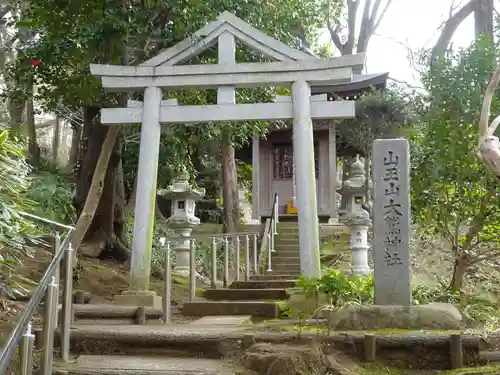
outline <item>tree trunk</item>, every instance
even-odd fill
[[[57,165],[60,139],[60,128],[61,120],[59,116],[57,116],[55,120],[54,127],[52,143],[52,161],[54,165]]]
[[[78,162],[80,154],[80,144],[82,133],[82,127],[72,119],[71,124],[72,131],[71,146],[69,156],[68,165],[68,169],[73,170]]]
[[[359,7],[362,1],[356,0],[347,0],[347,28],[348,34],[344,43],[339,34],[341,27],[333,26],[329,21],[328,27],[332,42],[343,56],[353,54],[356,48],[356,53],[362,53],[367,51],[369,42],[376,31],[392,2],[392,0],[386,0],[383,6],[383,0],[365,0],[363,7],[361,22],[357,22]],[[361,68],[355,67],[353,73],[361,73]],[[359,25],[359,33],[356,39],[356,30]]]
[[[121,155],[122,155],[123,142],[122,138],[117,140],[117,150],[119,154],[119,158],[118,165],[116,170],[115,193],[114,220],[114,232],[118,239],[120,243],[127,247],[128,247],[127,233],[126,226],[126,205],[125,188],[123,168],[122,159]]]
[[[222,168],[223,196],[223,213],[225,233],[235,233],[237,230],[240,218],[240,213],[238,196],[237,175],[235,152],[233,145],[230,143],[222,144]]]
[[[132,185],[132,189],[126,203],[126,213],[133,216],[135,211],[135,204],[137,192],[137,174],[135,177]]]
[[[9,112],[10,122],[11,129],[15,132],[20,132],[23,121],[23,114],[27,103],[22,99],[13,98],[9,100],[8,107]]]
[[[476,38],[483,36],[490,38],[493,44],[494,33],[493,26],[494,0],[478,0],[475,12],[474,11],[475,31]]]
[[[28,152],[29,156],[28,160],[31,165],[37,167],[40,165],[40,156],[41,152],[37,142],[37,138],[35,122],[33,97],[30,95],[26,102],[26,120],[28,136]]]
[[[452,278],[450,284],[449,288],[452,293],[456,293],[460,292],[463,286],[465,280],[465,276],[470,266],[470,260],[467,254],[462,252],[457,255],[455,259]]]
[[[98,158],[85,201],[78,218],[71,242],[74,249],[79,250],[82,243],[94,221],[100,204],[103,200],[101,198],[106,190],[106,177],[110,174],[108,166],[110,162],[116,142],[117,137],[120,131],[118,127],[110,127],[107,133],[101,149]]]
[[[110,152],[109,161],[103,182],[102,196],[83,239],[80,249],[81,254],[92,257],[110,257],[120,261],[128,260],[130,252],[123,243],[125,230],[125,222],[123,216],[124,211],[122,199],[116,197],[116,193],[120,190],[117,186],[119,174],[118,170],[121,159],[121,140],[118,134],[119,141],[115,142]],[[99,108],[89,106],[84,109],[84,125],[82,134],[85,147],[80,150],[82,155],[80,160],[81,166],[77,173],[74,203],[77,213],[81,213],[89,191],[92,179],[107,132],[114,127],[103,126],[98,119]]]

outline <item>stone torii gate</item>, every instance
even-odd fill
[[[296,184],[299,230],[301,274],[307,277],[318,276],[320,271],[319,252],[319,242],[312,119],[350,118],[355,116],[355,101],[342,101],[328,102],[326,97],[311,99],[311,86],[346,83],[351,82],[353,67],[363,67],[364,55],[360,54],[322,60],[292,48],[264,34],[227,11],[192,36],[138,66],[117,66],[92,64],[90,68],[93,75],[101,78],[103,87],[113,91],[144,91],[144,102],[129,101],[127,108],[109,108],[101,110],[101,122],[107,125],[142,124],[139,159],[137,194],[135,206],[130,283],[129,290],[116,297],[115,302],[122,304],[161,306],[161,298],[149,290],[152,240],[153,232],[161,125],[172,123],[194,124],[214,121],[293,120],[293,143],[297,178]],[[291,100],[272,103],[236,104],[235,89],[242,87],[259,87],[264,86],[292,86]],[[162,100],[164,91],[188,88],[218,88],[218,105],[180,106],[176,99]],[[235,63],[236,40],[274,60],[266,63]],[[218,64],[208,65],[177,65],[218,43]]]

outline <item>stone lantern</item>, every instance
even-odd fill
[[[368,230],[372,223],[369,212],[363,206],[368,206],[369,202],[365,202],[366,189],[372,189],[372,185],[371,181],[366,181],[364,164],[357,155],[355,162],[350,167],[349,179],[345,180],[338,191],[343,196],[343,206],[339,211],[339,221],[347,226],[350,231],[350,242],[352,253],[351,267],[354,274],[368,275],[371,271],[368,262]]]
[[[183,170],[167,189],[160,191],[159,194],[164,198],[171,201],[171,216],[166,219],[168,225],[180,239],[173,244],[173,248],[176,258],[174,271],[189,274],[189,260],[190,242],[189,238],[193,228],[200,224],[200,219],[195,216],[195,210],[196,202],[204,197],[205,193],[205,188],[197,189],[193,188],[189,182],[189,173],[185,170]],[[187,238],[182,241],[182,237]]]

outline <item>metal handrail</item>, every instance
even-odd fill
[[[22,211],[18,211],[18,215],[26,217],[41,222],[51,225],[59,229],[68,230],[74,230],[74,227],[56,222],[48,219],[44,218],[28,213]]]
[[[229,255],[230,255],[228,238],[235,238],[235,249],[237,268],[235,276],[236,281],[240,280],[239,264],[240,254],[241,237],[244,237],[244,277],[245,281],[249,281],[252,268],[254,276],[258,274],[257,240],[260,234],[257,232],[240,232],[234,233],[213,234],[209,235],[164,237],[160,238],[160,245],[164,250],[164,286],[163,311],[164,315],[163,319],[165,323],[171,322],[171,302],[172,274],[170,258],[171,251],[175,249],[172,245],[175,241],[181,240],[186,241],[190,241],[189,256],[189,303],[195,299],[196,293],[196,240],[202,238],[212,238],[212,248],[211,253],[212,257],[211,282],[211,287],[216,289],[217,273],[217,251],[218,247],[217,243],[220,239],[224,241],[224,261],[223,280],[224,288],[227,288],[229,283]],[[253,240],[253,250],[250,249],[250,236]],[[249,259],[252,252],[253,260]]]
[[[267,271],[272,273],[272,262],[271,253],[275,251],[274,247],[275,235],[277,234],[278,214],[278,195],[276,192],[274,195],[273,204],[270,221],[269,223],[269,227],[267,231],[268,235],[268,260],[267,258],[268,267]]]
[[[248,235],[259,235],[259,233],[255,232],[235,232],[233,233],[227,233],[207,234],[203,234],[192,236],[193,235],[186,236],[178,235],[165,237],[166,241],[175,240],[188,240],[195,239],[193,240],[208,238],[219,238],[223,239],[229,237],[241,236]]]
[[[41,301],[50,283],[54,283],[56,274],[58,274],[59,266],[65,253],[71,251],[71,240],[74,229],[73,227],[62,224],[27,213],[19,212],[20,215],[34,219],[38,221],[53,225],[58,228],[70,230],[59,248],[57,248],[58,240],[56,240],[56,247],[54,251],[54,256],[41,279],[35,291],[26,306],[18,322],[8,338],[0,353],[0,374],[5,373],[13,355],[20,344],[23,335],[31,336],[31,321],[35,312]],[[55,319],[51,316],[45,316],[44,325],[50,326],[50,320],[53,319],[55,324]],[[50,313],[51,301],[47,297],[45,302],[46,308]],[[72,254],[67,254],[68,259],[72,259]],[[66,277],[70,273],[66,270]],[[52,371],[51,365],[48,370]],[[69,327],[66,328],[69,333]],[[44,348],[48,350],[53,348]],[[42,370],[44,375],[46,371]]]

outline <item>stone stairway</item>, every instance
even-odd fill
[[[191,322],[165,324],[152,320],[143,325],[121,324],[110,324],[108,318],[126,315],[124,310],[119,314],[115,311],[103,317],[103,321],[92,324],[81,324],[77,320],[71,329],[70,344],[71,357],[69,363],[54,362],[53,375],[190,375],[246,374],[245,369],[233,360],[225,342],[233,342],[244,337],[244,324],[250,320],[250,316],[226,317],[207,317]]]
[[[183,314],[189,316],[224,315],[250,315],[256,318],[278,318],[280,314],[280,301],[288,299],[286,288],[293,287],[300,274],[300,265],[297,223],[286,222],[278,224],[278,233],[275,237],[275,250],[271,257],[273,271],[267,271],[262,275],[251,276],[249,281],[234,281],[229,288],[219,289],[209,289],[204,292],[203,298],[183,305]]]
[[[55,375],[183,375],[248,374],[247,370],[228,358],[236,356],[234,346],[245,341],[247,330],[253,319],[271,319],[280,317],[280,302],[288,299],[287,288],[293,287],[300,274],[297,223],[279,223],[272,260],[273,270],[252,276],[249,281],[235,281],[227,288],[205,290],[203,297],[183,305],[182,309],[173,311],[172,324],[161,324],[162,310],[124,306],[83,304],[74,306],[74,324],[71,330],[70,347],[74,362],[67,364],[56,363]]]

